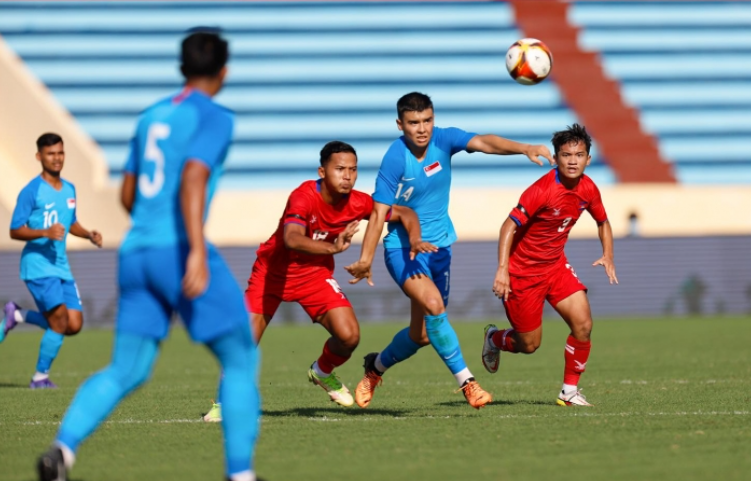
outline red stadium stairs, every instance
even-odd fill
[[[516,22],[525,36],[540,39],[552,50],[554,58],[553,76],[566,102],[577,114],[597,142],[599,150],[614,172],[619,182],[676,182],[671,166],[661,158],[655,139],[641,129],[638,112],[625,104],[620,94],[619,83],[606,77],[596,53],[580,50],[577,40],[579,29],[569,24],[567,15],[568,3],[556,1],[511,0],[511,4],[515,12]]]

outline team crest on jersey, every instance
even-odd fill
[[[437,161],[423,168],[427,176],[430,177],[436,174],[442,170],[442,167],[439,161]]]
[[[76,207],[76,199],[74,198],[68,198],[67,201],[67,205],[69,209],[75,209]]]

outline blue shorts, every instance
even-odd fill
[[[417,274],[424,274],[431,278],[441,294],[444,302],[444,306],[448,306],[450,287],[451,246],[438,249],[436,253],[425,254],[419,253],[413,261],[409,259],[410,248],[385,249],[384,253],[386,266],[390,274],[397,284],[402,288],[407,279]]]
[[[66,280],[55,277],[47,277],[31,280],[26,280],[25,282],[38,308],[41,313],[46,313],[63,304],[70,310],[76,310],[81,311],[82,307],[80,297],[77,286],[74,280]]]
[[[192,339],[204,343],[211,341],[249,323],[249,317],[245,309],[242,292],[224,260],[213,246],[208,247],[209,283],[205,292],[194,300],[183,297],[181,285],[189,247],[182,245],[150,249],[140,249],[120,254],[118,278],[120,294],[116,327],[117,331],[163,340],[167,336],[173,313],[179,313]]]

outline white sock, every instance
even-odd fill
[[[379,372],[384,373],[385,373],[388,368],[383,365],[381,359],[381,353],[379,353],[374,361],[375,367]]]
[[[465,382],[469,379],[473,377],[473,376],[469,369],[468,368],[464,368],[464,369],[454,375],[454,376],[458,383],[460,387],[464,385]]]
[[[43,373],[36,371],[32,378],[32,381],[40,381],[44,380],[48,378],[48,373]]]
[[[256,481],[256,477],[253,471],[247,470],[249,471],[245,471],[238,473],[236,473],[230,476],[230,481]]]
[[[28,312],[28,310],[24,309],[16,309],[14,313],[14,317],[16,322],[19,323],[23,323],[26,321],[26,317]]]
[[[318,361],[317,361],[313,364],[312,368],[317,376],[320,377],[324,378],[330,376],[331,373],[326,373],[322,371],[318,363]]]
[[[567,384],[564,383],[562,387],[562,394],[566,396],[568,396],[574,394],[578,389],[579,388],[575,385],[571,385]]]
[[[55,441],[55,445],[62,451],[64,463],[67,469],[71,469],[75,461],[75,454],[70,448],[60,441]]]

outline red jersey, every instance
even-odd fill
[[[354,190],[335,205],[330,205],[323,200],[320,191],[320,181],[311,180],[303,183],[291,193],[276,231],[257,251],[257,262],[270,270],[272,275],[278,274],[282,277],[297,277],[314,275],[318,271],[330,276],[334,269],[333,255],[312,255],[288,249],[284,243],[284,226],[289,223],[299,224],[306,228],[306,235],[314,240],[332,243],[349,223],[369,218],[373,208],[373,201],[370,195]]]
[[[565,258],[564,247],[571,229],[576,223],[585,208],[599,225],[606,221],[607,217],[598,188],[588,176],[583,174],[576,188],[569,190],[560,183],[557,169],[553,169],[529,187],[522,195],[518,205],[510,212],[510,217],[518,226],[512,245],[509,266],[509,273],[516,276],[535,276],[544,275]]]

